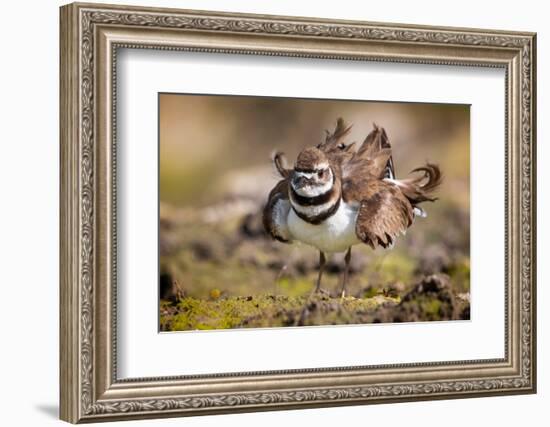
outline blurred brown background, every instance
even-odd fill
[[[160,94],[159,99],[160,146],[160,211],[161,299],[179,301],[175,296],[219,303],[230,297],[265,295],[301,296],[307,294],[313,285],[317,264],[317,251],[307,246],[287,245],[271,241],[263,232],[259,218],[259,213],[271,188],[278,179],[270,160],[272,151],[281,149],[292,163],[300,150],[321,141],[327,129],[332,130],[339,116],[354,125],[349,140],[361,142],[371,129],[373,121],[386,129],[392,146],[397,178],[405,178],[410,170],[428,161],[439,164],[444,174],[444,182],[437,194],[439,201],[423,205],[429,217],[417,219],[405,237],[401,238],[391,252],[355,246],[349,291],[358,298],[390,294],[402,298],[418,281],[431,274],[443,274],[454,294],[467,299],[469,290],[469,131],[469,105],[459,105],[301,99],[260,97]],[[341,256],[334,256],[323,284],[328,288],[336,288],[341,266]],[[187,319],[167,329],[187,329],[196,327]]]

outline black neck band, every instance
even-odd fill
[[[330,201],[334,194],[334,186],[326,192],[317,196],[309,197],[300,195],[291,187],[291,196],[293,201],[298,204],[302,206],[316,206],[324,204]]]
[[[296,209],[292,203],[291,204],[292,208],[298,217],[307,222],[314,225],[318,225],[319,224],[334,214],[338,210],[341,200],[340,196],[336,201],[330,208],[316,216],[308,216],[300,212]]]

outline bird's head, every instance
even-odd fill
[[[291,175],[291,185],[293,190],[299,195],[305,197],[315,197],[330,191],[334,183],[334,174],[327,157],[322,151],[315,147],[308,147],[300,152]]]

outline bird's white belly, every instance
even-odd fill
[[[341,252],[345,251],[351,246],[360,242],[356,235],[355,227],[358,211],[343,201],[341,202],[337,212],[318,225],[311,224],[303,220],[295,213],[293,209],[290,209],[287,222],[289,231],[293,239],[315,247],[321,251],[326,252]]]

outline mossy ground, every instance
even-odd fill
[[[373,250],[364,245],[354,246],[346,299],[341,299],[339,293],[343,268],[343,254],[333,256],[328,261],[322,283],[325,294],[310,297],[318,272],[318,251],[301,244],[286,245],[272,240],[264,233],[258,210],[252,213],[228,215],[232,202],[226,206],[220,205],[218,213],[212,207],[202,212],[161,209],[161,280],[160,329],[167,331],[295,326],[462,319],[470,316],[467,310],[470,281],[468,214],[453,205],[437,202],[429,209],[439,221],[419,219],[391,250]],[[430,276],[436,274],[434,292],[415,291],[419,284],[430,284]]]
[[[322,324],[329,325],[356,323],[361,323],[360,318],[373,313],[379,307],[383,305],[395,305],[399,303],[399,298],[376,296],[368,298],[357,298],[353,297],[335,298],[324,295],[294,297],[267,294],[258,296],[200,299],[192,297],[184,297],[174,304],[166,301],[161,303],[161,331],[225,329],[252,327],[274,327],[316,325]]]

